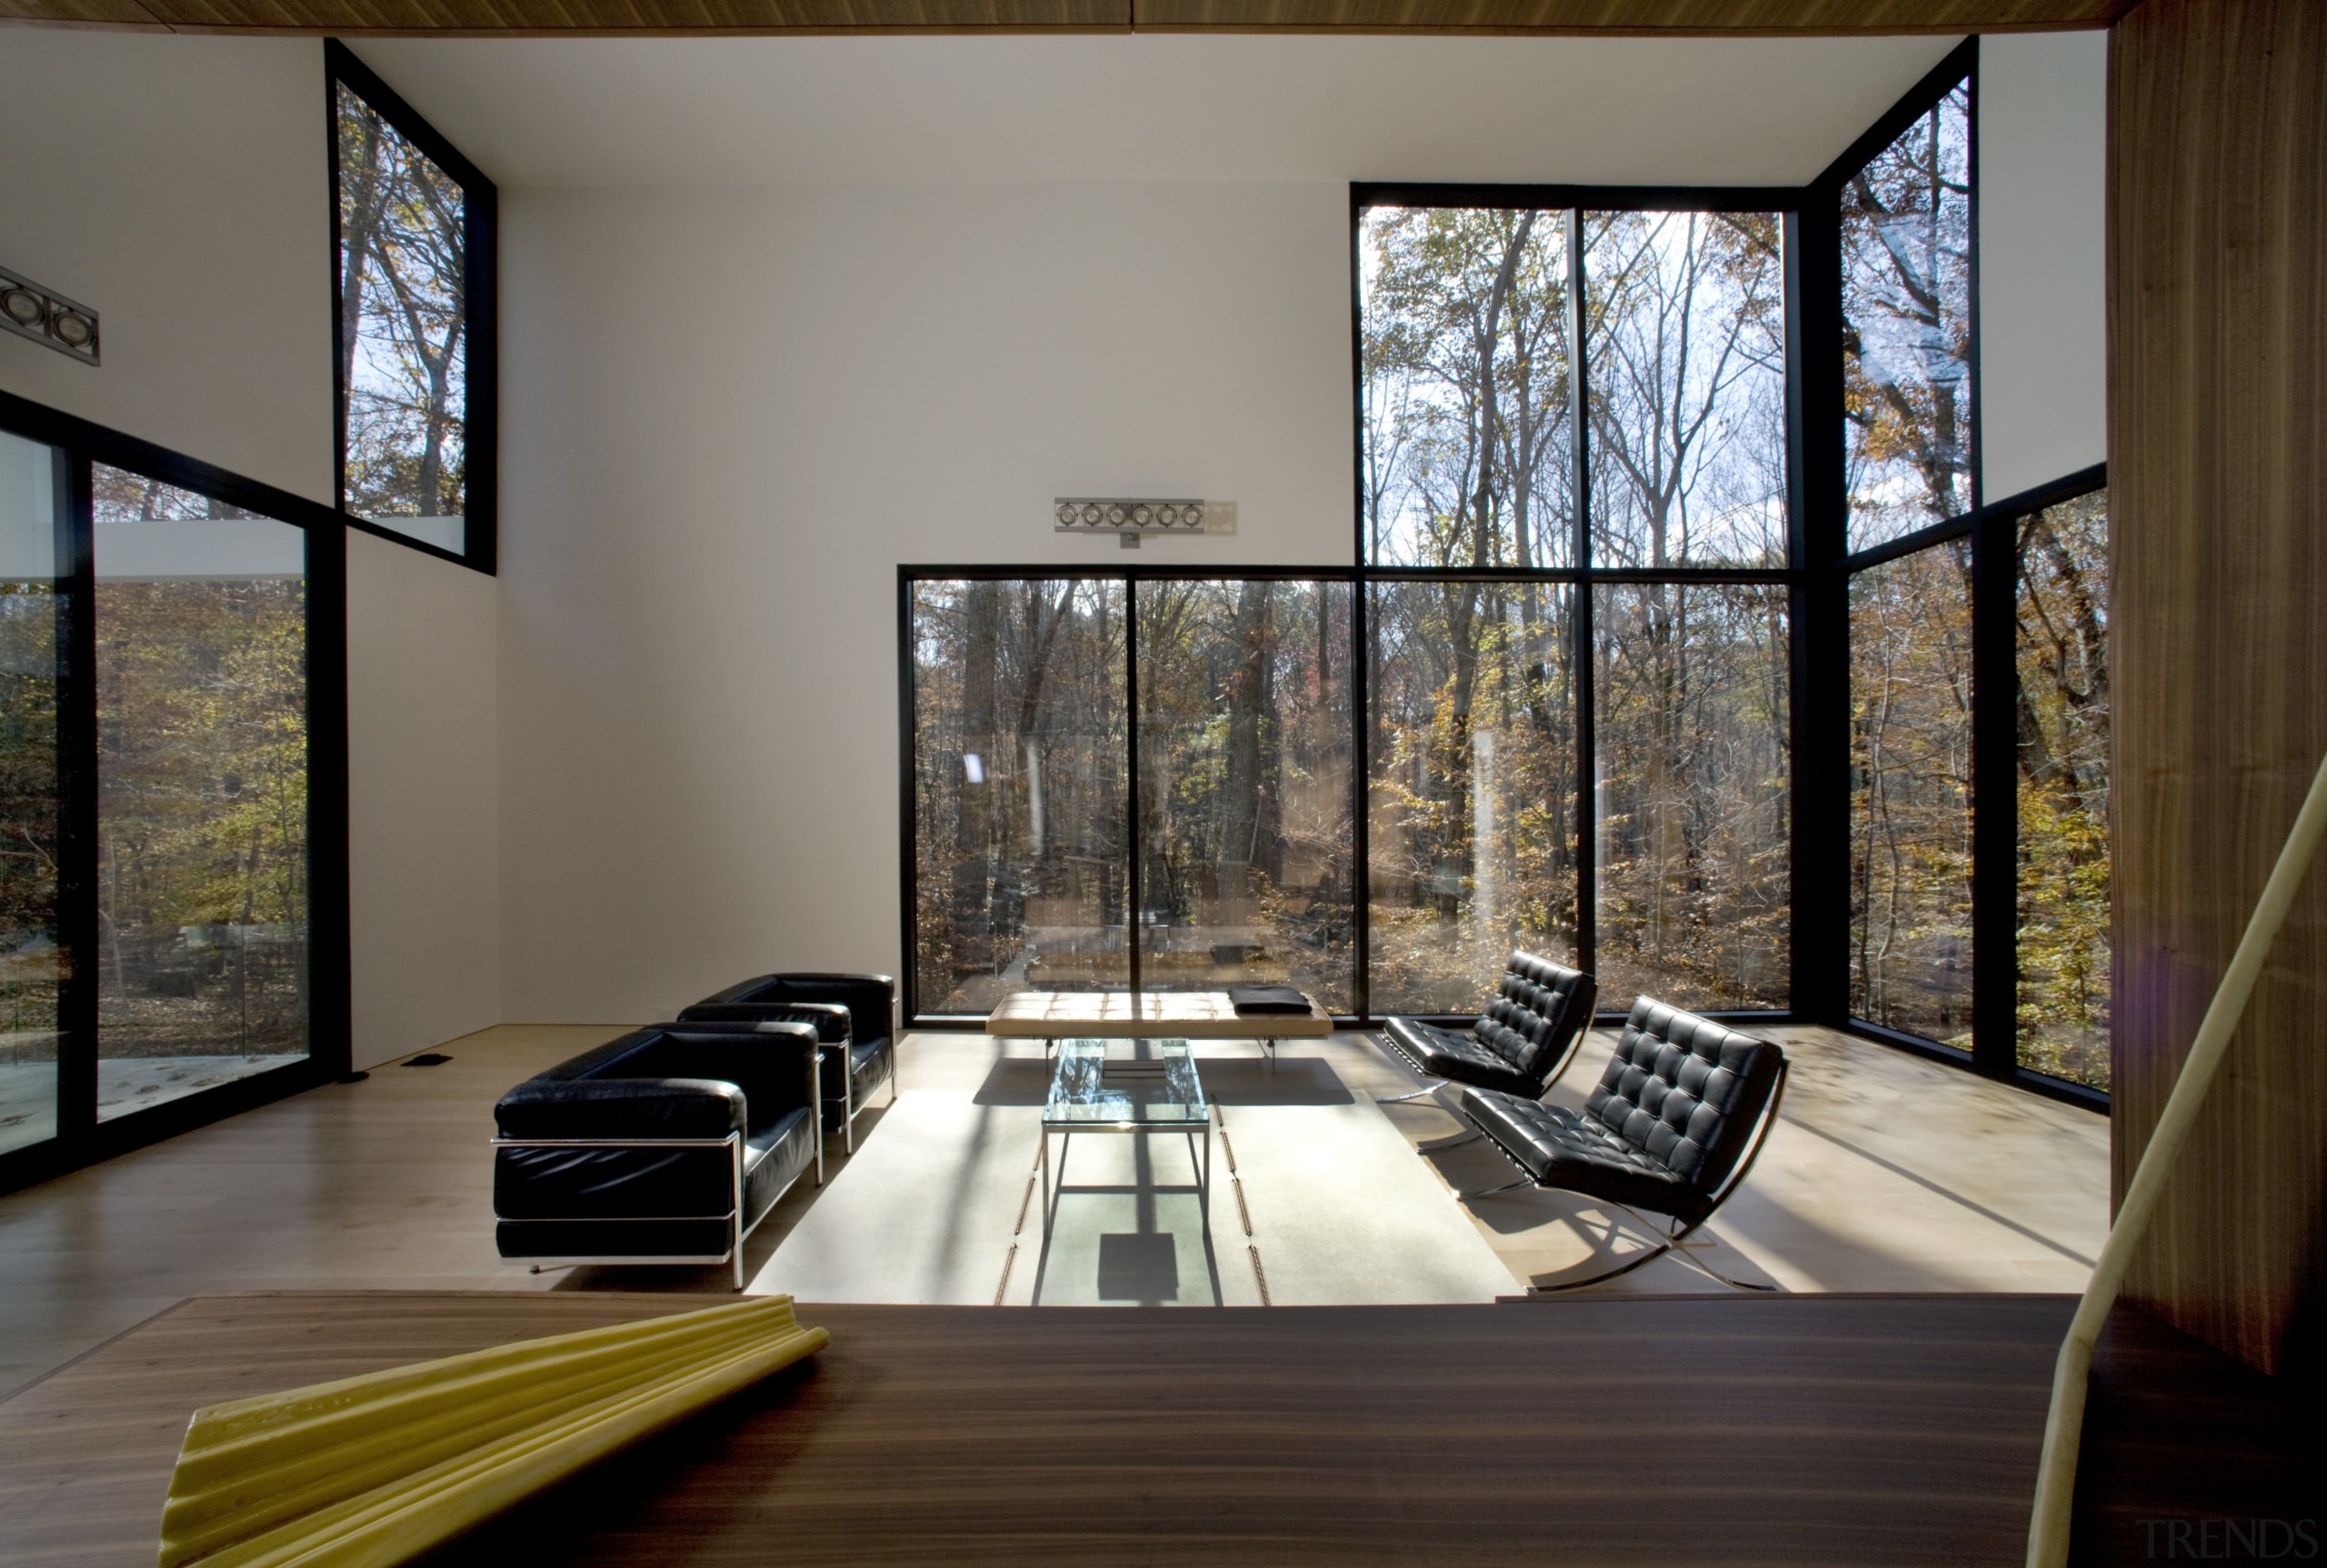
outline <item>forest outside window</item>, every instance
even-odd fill
[[[331,509],[78,419],[0,393],[0,1191],[54,1174],[311,1085],[347,1070],[345,517]]]
[[[912,1004],[917,1014],[979,1014],[1020,990],[1206,989],[1249,980],[1295,984],[1340,1014],[1354,1008],[1351,797],[1351,584],[1273,577],[936,577],[907,581]]]
[[[1515,946],[1597,970],[1607,994],[1644,991],[1683,1005],[1721,1010],[1785,1009],[1791,998],[1790,539],[1783,213],[1774,208],[1528,206],[1416,191],[1359,192],[1361,573],[1368,581],[1368,995],[1373,1014],[1475,1012],[1503,958]]]
[[[341,45],[327,44],[334,155],[335,375],[342,510],[372,526],[490,571],[494,554],[494,185]]]
[[[1968,512],[1977,504],[1972,335],[1972,81],[1968,75],[1936,98],[1870,162],[1842,182],[1840,195],[1848,549],[1863,551]]]

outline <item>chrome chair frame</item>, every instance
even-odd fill
[[[1670,1253],[1710,1277],[1733,1288],[1776,1293],[1781,1287],[1728,1279],[1680,1249],[1687,1237],[1712,1219],[1749,1174],[1775,1124],[1790,1077],[1792,1059],[1782,1057],[1775,1084],[1740,1160],[1712,1197],[1704,1214],[1683,1223],[1672,1215],[1663,1216],[1667,1233],[1655,1246],[1617,1266],[1583,1279],[1545,1286],[1529,1285],[1528,1294],[1549,1294],[1602,1283],[1620,1276]],[[1529,1189],[1572,1191],[1540,1182],[1519,1157],[1475,1117],[1463,1114],[1477,1136],[1483,1137],[1523,1174],[1523,1180],[1492,1188],[1456,1193],[1457,1199],[1465,1202]],[[1587,1193],[1577,1194],[1623,1210],[1653,1232],[1659,1228],[1629,1204]]]

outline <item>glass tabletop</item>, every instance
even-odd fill
[[[1108,1040],[1069,1039],[1060,1042],[1043,1120],[1046,1130],[1185,1130],[1209,1122],[1209,1110],[1187,1041],[1181,1039]]]

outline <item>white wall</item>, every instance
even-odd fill
[[[95,369],[14,335],[0,335],[0,388],[158,443],[325,504],[332,502],[329,226],[321,45],[314,40],[188,38],[10,27],[0,38],[0,264],[100,311],[103,364]]]
[[[511,1021],[624,1021],[660,1016],[722,984],[777,967],[893,968],[898,963],[896,564],[969,562],[1119,562],[1129,551],[1052,532],[1050,498],[1063,494],[1188,494],[1238,502],[1238,534],[1149,544],[1142,563],[1347,563],[1353,540],[1346,185],[1063,185],[516,193],[504,201],[505,418],[502,660],[504,1009]]]
[[[1981,43],[1979,92],[1981,429],[1983,495],[1994,501],[2103,460],[2106,447],[2104,254],[2106,34],[2086,33],[1986,36]]]
[[[322,47],[315,40],[186,38],[12,28],[0,36],[0,263],[99,310],[104,363],[94,369],[14,335],[0,335],[0,387],[328,504],[333,497],[328,185]],[[355,1060],[368,1065],[497,1020],[499,1004],[494,582],[480,574],[364,534],[349,536],[351,849]]]
[[[500,1022],[496,580],[362,532],[349,531],[347,564],[350,733],[350,858],[354,1013],[352,1060],[360,1069]]]

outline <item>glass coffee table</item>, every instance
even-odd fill
[[[1049,1091],[1043,1112],[1041,1164],[1044,1237],[1049,1237],[1055,1199],[1072,1190],[1064,1182],[1066,1156],[1072,1136],[1076,1133],[1183,1134],[1187,1138],[1194,1184],[1154,1186],[1152,1192],[1194,1192],[1208,1228],[1211,1112],[1186,1040],[1069,1038],[1059,1042]],[[1049,1149],[1054,1133],[1062,1137],[1057,1186],[1052,1184]],[[1197,1132],[1202,1131],[1201,1160],[1197,1149]]]

